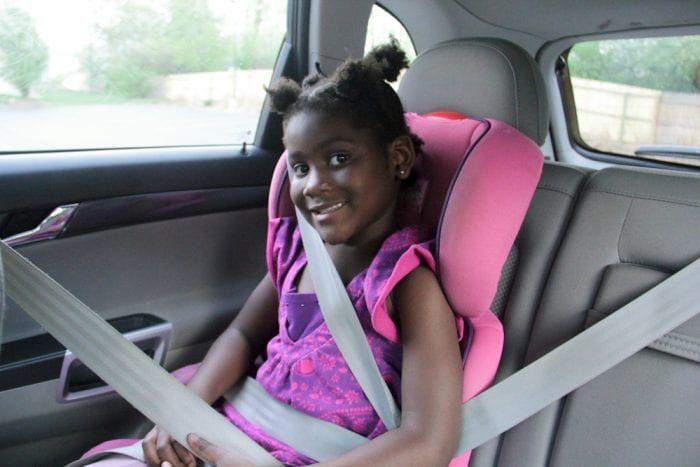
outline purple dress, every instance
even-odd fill
[[[323,320],[315,294],[298,293],[295,286],[306,263],[306,259],[295,218],[281,218],[272,220],[270,226],[273,231],[273,252],[270,273],[279,294],[279,334],[270,341],[267,348],[267,359],[259,369],[256,378],[271,395],[302,412],[347,428],[371,439],[386,432],[386,428],[374,411],[344,360]],[[416,227],[407,227],[393,233],[385,241],[369,267],[352,279],[347,289],[382,375],[399,405],[402,348],[398,332],[386,309],[386,299],[394,285],[421,263],[434,269],[431,232]],[[286,465],[305,465],[315,462],[273,438],[241,417],[230,404],[224,403],[224,412],[233,423]]]

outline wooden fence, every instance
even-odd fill
[[[269,85],[272,69],[260,69],[258,70],[235,70],[220,72],[194,73],[169,75],[162,78],[158,90],[158,97],[177,104],[201,107],[209,107],[219,109],[233,109],[244,112],[259,112],[265,96],[264,87]]]
[[[665,92],[620,84],[577,78],[572,78],[580,133],[584,141],[593,147],[625,154],[633,154],[636,147],[643,144],[655,144],[700,147],[700,94]]]

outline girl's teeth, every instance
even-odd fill
[[[319,213],[322,214],[328,213],[336,210],[343,206],[343,203],[338,203],[334,205],[320,211]]]

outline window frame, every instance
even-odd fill
[[[556,57],[554,65],[554,75],[561,100],[561,102],[568,141],[572,149],[579,155],[588,160],[606,165],[622,165],[651,168],[670,169],[678,171],[699,172],[700,167],[686,164],[645,158],[636,156],[605,151],[591,146],[581,137],[575,100],[574,89],[568,66],[568,56],[572,48],[576,45],[583,42],[626,39],[642,39],[646,37],[628,37],[607,37],[585,38],[569,43],[565,49]],[[652,37],[668,37],[666,36],[648,36]]]
[[[81,146],[22,148],[18,147],[0,151],[0,158],[10,156],[53,155],[60,156],[74,154],[78,156],[104,154],[108,157],[137,153],[146,157],[156,157],[160,154],[178,152],[185,154],[201,153],[207,150],[219,155],[222,151],[237,156],[248,156],[258,152],[254,148],[259,148],[262,152],[277,151],[283,148],[281,141],[281,119],[269,110],[267,95],[265,93],[256,121],[252,122],[250,127],[254,132],[252,138],[237,139],[226,142],[194,142],[190,144],[166,141],[149,144],[135,144],[128,141],[123,145],[98,144]],[[312,0],[286,0],[286,16],[287,30],[280,43],[272,70],[270,83],[281,76],[297,79],[305,74],[299,71],[304,69],[308,46],[309,11]],[[78,141],[80,131],[76,131]],[[80,126],[80,120],[75,124]]]

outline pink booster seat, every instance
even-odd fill
[[[455,314],[464,319],[469,332],[463,346],[463,402],[467,401],[490,385],[494,377],[500,360],[503,343],[503,330],[501,322],[490,310],[504,265],[525,216],[542,171],[543,157],[538,146],[520,132],[504,123],[489,119],[471,119],[452,112],[437,112],[423,116],[407,112],[406,119],[409,129],[425,142],[414,168],[417,178],[413,186],[405,190],[397,210],[397,220],[403,225],[418,223],[434,227],[436,234],[435,269],[445,294]],[[286,153],[276,165],[271,184],[268,209],[269,219],[295,215],[287,183]],[[388,338],[395,339],[396,328],[387,321],[385,327],[381,320],[374,323],[377,330]],[[450,467],[467,466],[470,452],[460,454],[451,462]],[[271,265],[272,243],[268,237],[267,260]]]

